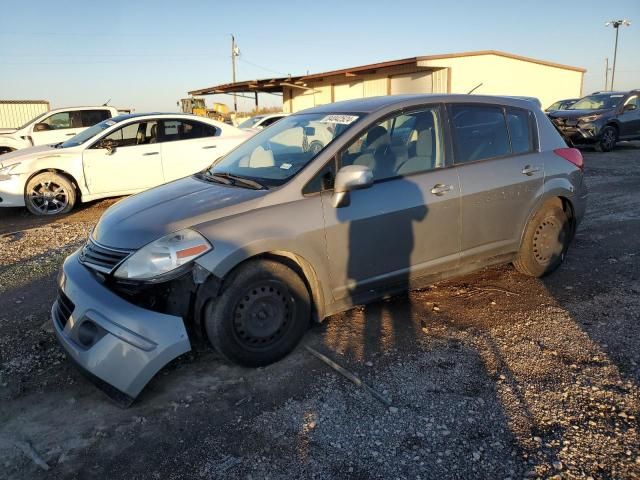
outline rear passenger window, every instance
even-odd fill
[[[519,154],[533,151],[533,143],[531,134],[530,119],[529,111],[523,109],[507,108],[507,120],[511,141],[512,150],[513,154]]]
[[[109,118],[111,118],[111,114],[109,110],[85,110],[80,112],[81,118],[82,127],[89,127]]]
[[[178,120],[165,120],[163,123],[164,129],[161,141],[166,142],[182,140],[189,140],[206,137],[215,136],[218,134],[217,128],[211,125],[196,121]]]
[[[456,142],[456,164],[509,155],[511,153],[506,121],[501,107],[480,105],[456,105],[449,106],[451,121],[454,130]]]

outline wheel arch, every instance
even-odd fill
[[[77,200],[81,202],[82,200],[82,191],[79,183],[74,176],[74,175],[62,169],[50,167],[51,168],[43,168],[38,170],[30,175],[25,182],[24,187],[24,191],[25,195],[28,183],[36,176],[43,173],[49,172],[58,174],[68,179],[72,184],[74,188],[76,195]]]
[[[571,232],[572,238],[575,233],[577,226],[575,214],[575,208],[572,199],[564,192],[554,192],[556,193],[551,193],[540,199],[529,213],[521,231],[518,249],[520,249],[524,240],[525,233],[532,218],[546,205],[555,203],[563,209],[570,221]]]
[[[297,274],[306,286],[311,301],[312,321],[321,322],[325,317],[326,313],[324,293],[319,277],[310,262],[300,255],[289,251],[281,250],[269,250],[244,258],[227,271],[223,277],[219,278],[212,274],[206,282],[197,289],[193,312],[198,334],[204,334],[204,316],[207,310],[206,306],[211,301],[211,297],[217,296],[225,286],[225,281],[237,270],[251,261],[262,260],[272,260],[287,266]]]

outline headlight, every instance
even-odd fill
[[[202,235],[191,229],[186,229],[165,236],[147,245],[136,252],[123,263],[113,275],[118,278],[128,279],[149,280],[172,271],[192,261],[212,249],[211,245]]]
[[[579,119],[580,121],[585,123],[589,123],[594,121],[601,117],[601,115],[597,114],[593,115],[592,115],[581,117]]]
[[[12,170],[16,168],[21,163],[15,163],[2,168],[0,168],[0,180],[6,180],[10,179],[11,174]]]

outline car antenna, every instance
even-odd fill
[[[480,87],[481,86],[484,84],[481,82],[468,92],[468,94],[470,94]]]
[[[105,102],[102,106],[108,106],[108,105],[111,100],[111,98]]]

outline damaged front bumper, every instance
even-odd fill
[[[52,308],[52,320],[56,336],[73,362],[92,378],[113,398],[122,403],[132,403],[152,377],[165,365],[180,355],[192,349],[183,319],[179,317],[145,309],[128,302],[107,288],[85,267],[78,260],[79,254],[78,250],[66,259],[58,280],[59,295]]]

